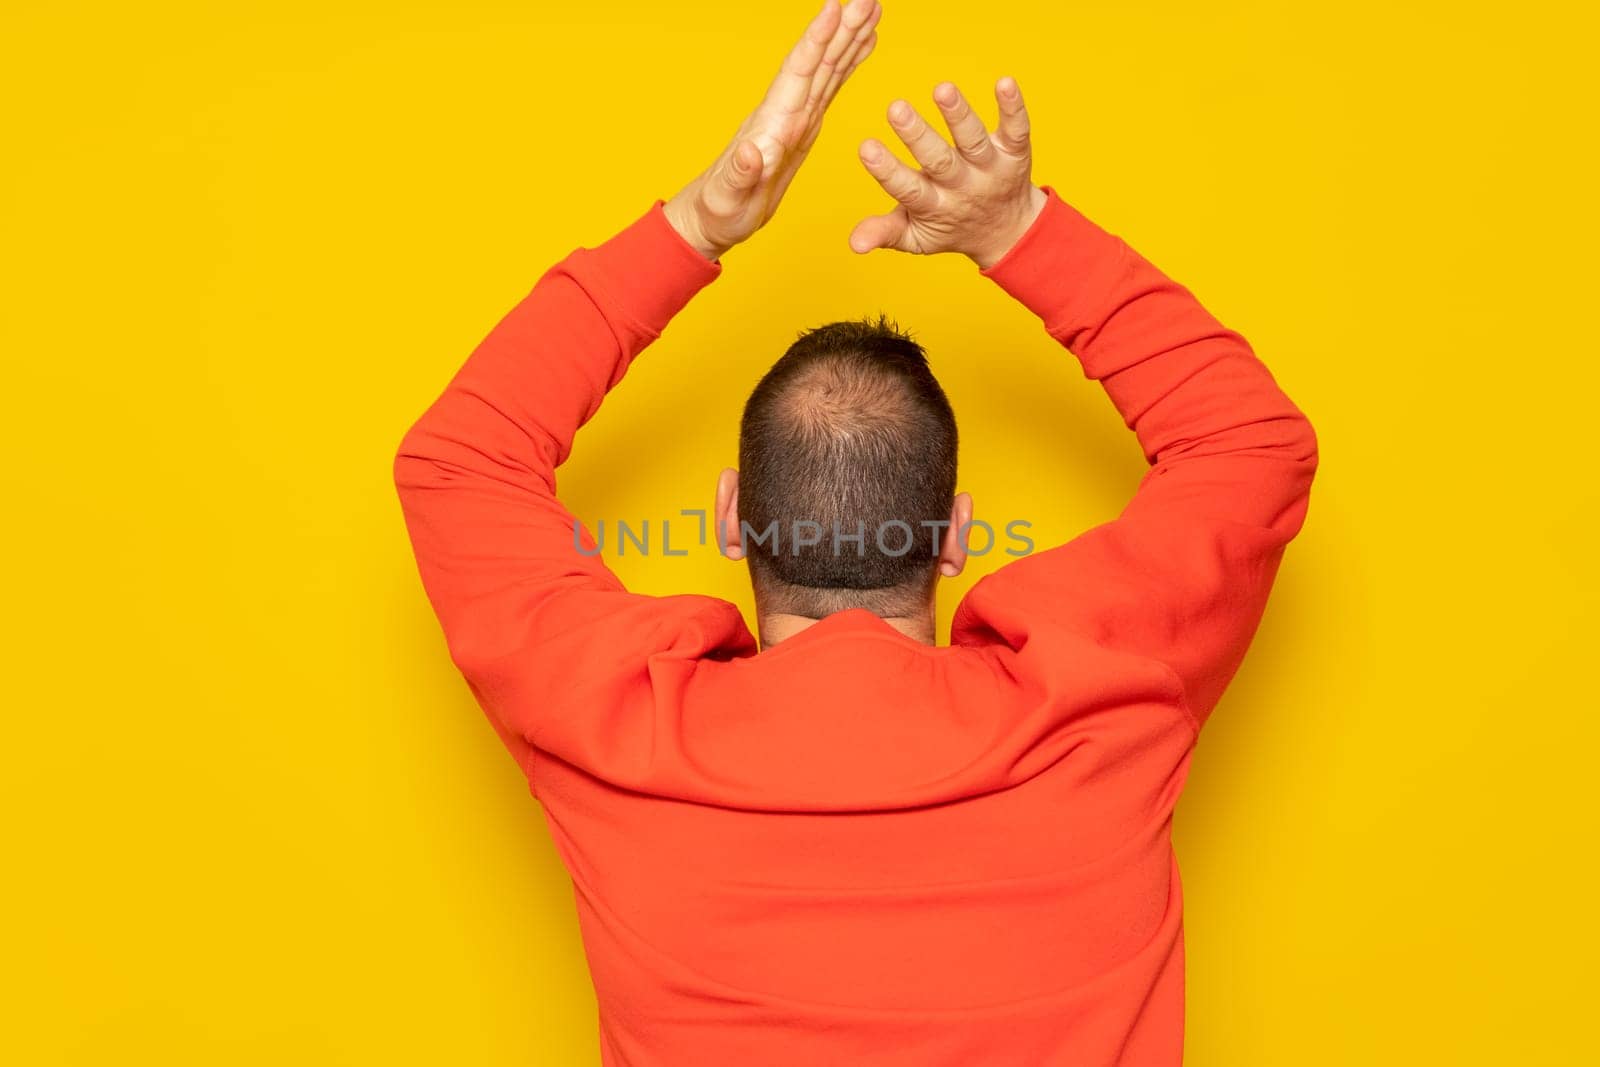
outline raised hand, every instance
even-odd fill
[[[1017,82],[1008,76],[995,86],[1000,115],[997,129],[991,134],[953,83],[941,83],[932,94],[951,135],[948,143],[909,103],[897,99],[887,111],[890,124],[922,169],[916,171],[899,160],[879,140],[867,139],[859,150],[864,167],[899,204],[891,213],[861,220],[850,235],[850,247],[859,254],[883,247],[913,253],[958,252],[970,256],[982,269],[993,265],[1022,237],[1045,204],[1046,194],[1032,183],[1029,119]]]
[[[881,7],[877,0],[850,0],[842,8],[837,0],[827,0],[785,60],[762,102],[746,120],[716,162],[664,205],[667,218],[683,237],[709,259],[715,259],[756,232],[772,215],[820,132],[823,116],[841,85],[874,49]]]

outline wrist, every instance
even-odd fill
[[[1031,228],[1042,212],[1048,200],[1047,194],[1037,185],[1030,185],[1028,196],[1010,224],[998,228],[994,240],[987,242],[983,248],[968,251],[968,255],[980,269],[987,270],[1003,259]]]
[[[683,203],[681,192],[663,205],[663,212],[668,222],[688,244],[709,261],[716,262],[727,251],[729,246],[720,245],[707,239],[699,222],[697,212]]]

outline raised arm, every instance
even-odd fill
[[[1100,382],[1138,439],[1151,466],[1121,517],[1068,543],[1017,562],[975,586],[956,614],[954,641],[995,635],[1020,647],[1038,626],[1064,626],[1108,648],[1157,659],[1177,674],[1197,725],[1207,716],[1235,671],[1257,626],[1284,547],[1301,527],[1318,458],[1311,424],[1282,391],[1239,334],[1221,325],[1192,295],[1128,246],[1061,200],[1052,189],[1031,185],[1028,117],[1015,81],[1005,78],[997,87],[1001,123],[991,136],[953,85],[941,85],[934,95],[951,132],[952,146],[901,101],[890,108],[890,121],[922,167],[920,173],[898,162],[876,141],[863,146],[862,161],[899,204],[894,213],[862,222],[851,239],[858,252],[882,246],[917,252],[954,251],[969,255],[989,277],[1041,317],[1049,333],[1078,356],[1087,375]]]
[[[824,112],[842,82],[872,49],[878,9],[875,0],[855,0],[845,8],[830,0],[785,59],[767,95],[713,164],[667,203],[658,202],[625,230],[593,249],[579,249],[551,268],[478,345],[438,398],[404,435],[394,461],[394,478],[422,581],[443,629],[449,650],[495,727],[519,761],[558,724],[551,718],[595,709],[600,691],[630,684],[617,665],[631,662],[636,677],[647,655],[672,647],[686,628],[735,640],[744,628],[735,608],[702,598],[651,598],[628,594],[599,558],[587,533],[577,542],[575,520],[556,497],[555,470],[570,453],[574,437],[639,354],[696,292],[720,274],[719,257],[768,221],[818,133]]]

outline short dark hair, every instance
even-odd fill
[[[831,323],[802,333],[754,388],[743,410],[740,439],[739,513],[752,539],[774,530],[774,541],[746,546],[757,593],[777,610],[816,617],[856,605],[885,614],[910,613],[929,592],[936,575],[939,527],[924,524],[947,523],[955,494],[958,436],[952,407],[929,367],[924,348],[882,314],[875,319]],[[794,535],[797,523],[816,523],[820,544],[807,545]]]

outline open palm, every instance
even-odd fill
[[[841,7],[836,0],[828,0],[784,61],[761,103],[744,122],[718,159],[666,205],[668,218],[687,239],[711,259],[751,236],[773,216],[787,189],[819,135],[826,110],[843,83],[872,51],[882,10],[877,0],[853,0]]]

